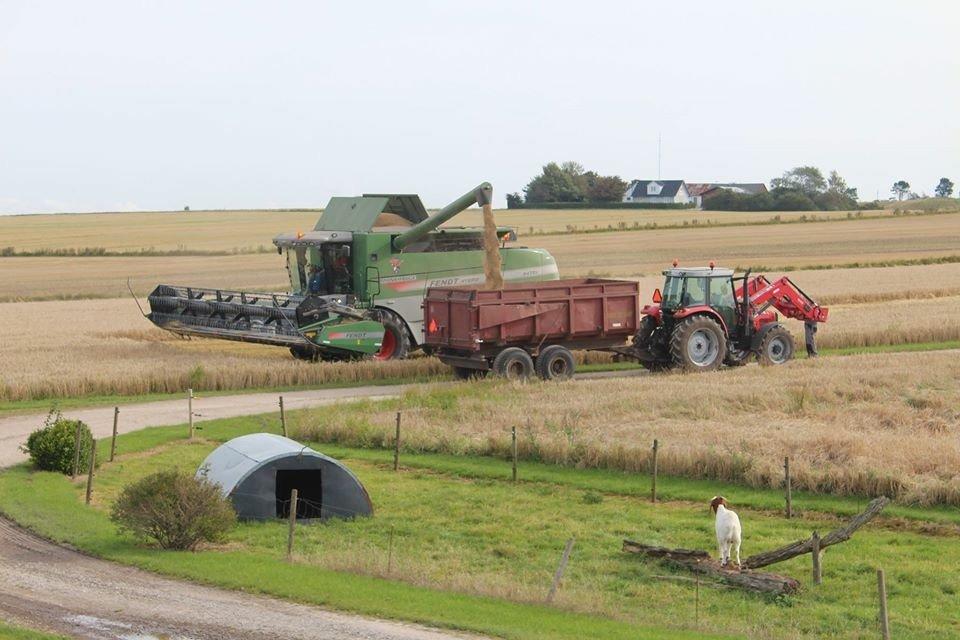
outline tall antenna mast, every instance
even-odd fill
[[[661,139],[661,135],[658,131],[658,180],[661,179]]]

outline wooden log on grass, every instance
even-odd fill
[[[860,528],[877,516],[890,501],[888,497],[879,497],[870,502],[865,510],[853,518],[844,526],[834,530],[819,539],[819,546],[820,552],[829,546],[847,541]],[[754,569],[790,559],[803,554],[813,552],[813,538],[803,539],[776,549],[751,556],[743,560],[742,564],[744,568]]]
[[[718,580],[725,584],[746,590],[777,595],[795,593],[800,587],[800,583],[795,579],[785,576],[763,572],[741,571],[734,568],[722,567],[704,550],[674,549],[644,544],[629,540],[623,540],[623,548],[624,552],[635,553],[657,559],[692,572]]]

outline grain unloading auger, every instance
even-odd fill
[[[430,217],[417,195],[390,194],[332,198],[312,231],[282,234],[273,239],[279,254],[285,256],[292,291],[285,293],[258,293],[159,284],[148,297],[151,311],[147,317],[158,326],[178,334],[233,340],[287,347],[296,358],[338,360],[370,356],[381,359],[403,358],[423,342],[422,300],[429,286],[474,285],[484,283],[484,249],[481,228],[438,227],[472,205],[489,205],[493,187],[485,181]],[[556,262],[546,250],[506,246],[501,252],[503,277],[506,282],[553,280],[559,278]],[[516,237],[512,229],[499,227],[496,235],[502,242]]]

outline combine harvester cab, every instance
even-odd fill
[[[256,293],[159,284],[149,297],[151,312],[147,317],[158,326],[178,334],[253,342],[287,347],[296,358],[315,360],[341,360],[370,357],[387,360],[405,357],[423,343],[422,301],[429,286],[481,285],[484,281],[482,229],[439,226],[474,204],[489,205],[493,193],[490,183],[482,183],[430,217],[417,195],[390,194],[332,198],[312,231],[282,234],[272,240],[284,258],[290,281],[289,293]],[[556,260],[545,250],[511,247],[502,249],[503,277],[508,282],[532,282],[559,278]],[[512,228],[499,227],[496,234],[502,243],[516,238]]]

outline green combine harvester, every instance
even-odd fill
[[[307,360],[345,360],[369,357],[385,360],[404,358],[423,343],[422,301],[430,286],[478,285],[484,283],[482,228],[438,227],[472,205],[490,205],[493,187],[485,182],[429,217],[418,195],[370,195],[332,198],[311,232],[282,234],[273,239],[279,254],[284,255],[292,289],[287,293],[258,293],[159,284],[149,295],[150,313],[146,316],[159,327],[180,334],[275,345],[289,348],[294,357]],[[542,281],[559,279],[557,264],[547,250],[505,246],[501,251],[504,282]],[[501,243],[517,237],[512,229],[498,226],[497,235]]]

